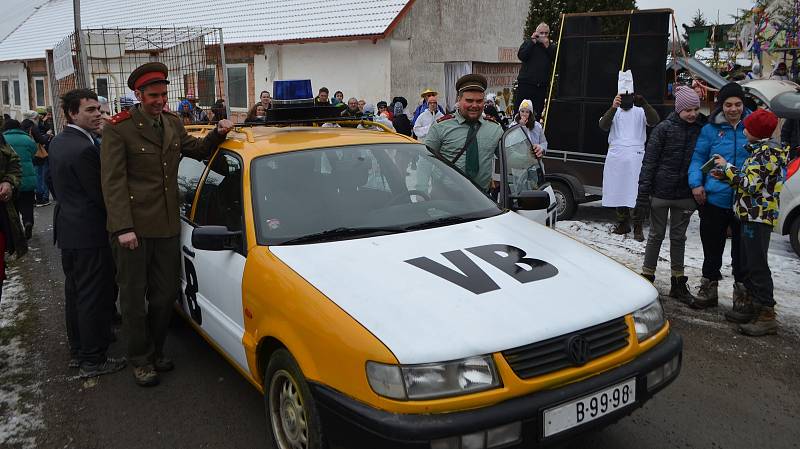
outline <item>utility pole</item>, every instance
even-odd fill
[[[85,49],[85,43],[83,39],[83,34],[81,28],[80,5],[80,0],[73,0],[74,33],[76,53],[79,58],[79,66],[78,73],[76,73],[76,87],[91,88],[90,73],[91,71],[88,65],[88,58]]]

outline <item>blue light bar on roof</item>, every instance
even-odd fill
[[[273,82],[273,102],[278,105],[287,104],[294,104],[313,103],[314,96],[312,90],[311,80],[277,80]]]

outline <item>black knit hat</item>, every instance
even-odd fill
[[[741,85],[734,82],[732,82],[725,85],[721,88],[717,97],[717,105],[721,106],[727,99],[733,97],[737,97],[744,101],[745,97],[745,93]]]

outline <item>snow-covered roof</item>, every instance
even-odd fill
[[[361,38],[385,35],[414,0],[153,0],[81,0],[81,25],[84,29],[116,27],[127,28],[188,26],[222,28],[225,43],[262,43],[344,38]],[[0,61],[20,60],[44,58],[44,50],[50,48],[73,31],[72,0],[50,0],[10,35],[0,43]]]

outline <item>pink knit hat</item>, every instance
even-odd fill
[[[678,86],[675,90],[674,97],[675,95],[675,110],[679,113],[687,109],[696,108],[700,107],[700,100],[698,95],[692,88],[685,86]]]

